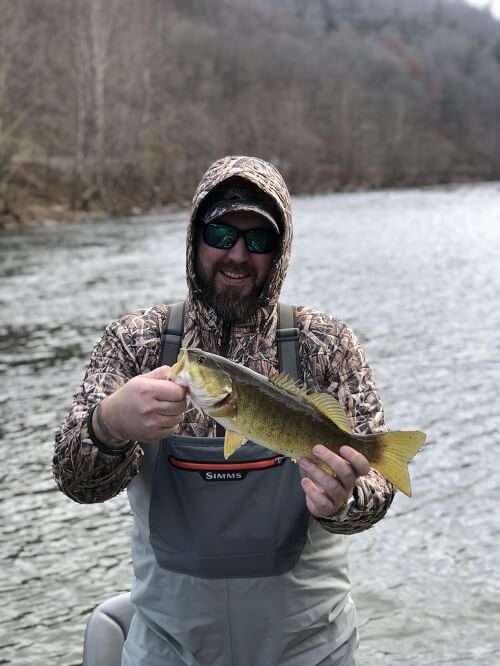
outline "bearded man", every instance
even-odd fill
[[[165,349],[176,335],[183,346],[217,353],[268,377],[280,369],[278,299],[288,266],[292,239],[290,196],[280,173],[266,161],[249,157],[227,157],[214,163],[202,178],[195,193],[187,236],[187,298],[179,332],[171,332],[171,305],[161,305],[130,314],[111,324],[94,350],[82,384],[69,415],[55,437],[54,474],[59,487],[75,502],[102,502],[127,488],[134,520],[132,537],[134,576],[131,597],[135,610],[122,655],[122,666],[227,666],[301,666],[357,664],[358,634],[347,569],[348,535],[367,529],[383,517],[393,500],[394,488],[355,450],[342,446],[339,456],[317,443],[314,453],[333,475],[305,457],[296,465],[288,459],[276,461],[267,449],[250,442],[236,452],[243,474],[228,474],[223,454],[223,429],[200,410],[192,408],[185,388],[170,381]],[[313,393],[326,392],[340,401],[355,432],[370,433],[385,431],[382,405],[362,348],[351,329],[331,316],[302,306],[295,308],[296,347],[300,381]]]

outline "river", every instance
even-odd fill
[[[387,517],[373,529],[351,538],[350,563],[354,599],[359,613],[362,663],[370,666],[440,664],[500,664],[500,576],[498,566],[500,539],[500,477],[498,470],[500,419],[500,183],[294,198],[295,239],[292,260],[282,297],[285,301],[313,306],[347,321],[361,337],[384,400],[388,425],[393,429],[422,429],[428,433],[427,444],[410,466],[414,496],[398,494]],[[121,314],[156,303],[184,298],[184,240],[187,212],[179,211],[139,218],[86,223],[61,223],[0,234],[1,268],[0,370],[2,374],[0,438],[0,591],[0,664],[72,666],[80,665],[84,628],[90,611],[98,602],[129,588],[131,576],[129,548],[130,515],[125,494],[102,505],[80,506],[59,493],[51,477],[53,433],[67,413],[91,350],[106,324]]]

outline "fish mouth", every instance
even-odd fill
[[[175,381],[175,380],[179,378],[179,376],[182,371],[184,366],[184,362],[182,361],[180,362],[176,362],[170,369],[170,371],[169,378]]]
[[[187,375],[186,353],[184,349],[180,351],[177,361],[171,366],[169,374],[168,379],[181,386],[189,387],[189,379]]]

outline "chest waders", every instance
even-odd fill
[[[192,437],[173,435],[155,444],[142,444],[144,455],[140,472],[127,487],[133,516],[132,551],[135,578],[131,595],[136,608],[122,657],[122,666],[313,666],[317,664],[353,666],[358,636],[347,571],[347,537],[327,533],[309,514],[300,483],[300,468],[287,458],[249,441],[226,461],[223,455],[224,437]],[[277,337],[280,370],[298,379],[298,331],[293,307],[280,304]],[[184,303],[169,307],[169,317],[162,335],[160,364],[174,365],[182,342]]]

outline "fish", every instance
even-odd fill
[[[313,446],[322,444],[337,454],[343,445],[351,446],[365,456],[372,467],[379,471],[389,482],[409,497],[411,492],[408,464],[423,445],[426,435],[419,431],[396,431],[367,434],[354,434],[341,404],[332,396],[325,393],[311,393],[301,384],[284,373],[276,373],[268,378],[246,367],[218,355],[194,348],[181,348],[175,364],[171,367],[169,379],[187,388],[195,405],[225,428],[224,457],[228,458],[241,446],[250,441],[290,458],[295,462],[303,456],[307,456],[331,475],[333,471],[313,454]]]

